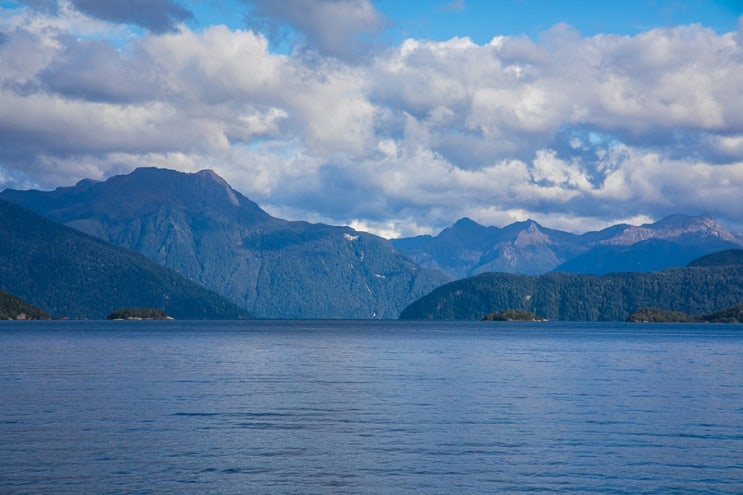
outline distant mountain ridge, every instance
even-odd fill
[[[638,226],[623,224],[615,225],[599,231],[576,234],[546,228],[531,220],[515,223],[502,228],[483,226],[465,217],[435,236],[428,235],[391,240],[395,246],[423,266],[439,269],[456,279],[487,272],[497,272],[536,275],[553,271],[599,275],[614,272],[637,271],[654,271],[677,266],[683,266],[702,255],[743,246],[743,235],[729,232],[714,219],[708,216],[691,216],[678,214],[667,217],[657,222]]]
[[[139,253],[113,245],[51,221],[23,207],[0,199],[0,231],[2,238],[0,245],[0,289],[18,297],[56,317],[102,319],[113,310],[124,306],[156,307],[179,319],[235,319],[252,317],[247,311],[169,269],[151,262]]]
[[[222,295],[262,318],[395,318],[407,304],[449,280],[443,273],[420,267],[385,239],[346,227],[288,221],[272,217],[252,201],[233,189],[213,171],[205,170],[195,173],[183,173],[165,169],[140,168],[127,175],[116,176],[102,182],[84,180],[75,185],[46,192],[5,190],[0,197],[27,207],[52,220],[121,246],[129,247]]]

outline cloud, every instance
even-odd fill
[[[75,6],[82,12],[93,17],[116,23],[128,23],[137,25],[156,33],[161,33],[175,31],[180,22],[193,18],[193,14],[187,9],[172,0],[72,0]]]
[[[47,13],[58,14],[60,6],[69,4],[81,12],[91,17],[113,23],[134,24],[155,33],[161,33],[177,31],[179,23],[194,18],[192,12],[174,0],[64,0],[20,0],[25,4],[34,9]]]
[[[461,11],[466,10],[465,0],[453,0],[436,8],[436,12],[442,12],[446,13],[457,12]]]
[[[366,53],[370,47],[372,37],[385,26],[384,18],[375,8],[370,0],[252,0],[248,2],[254,9],[255,15],[269,21],[274,29],[279,25],[288,25],[303,34],[308,45],[322,54],[348,60],[353,60]]]
[[[20,0],[21,3],[25,4],[34,9],[44,12],[55,14],[58,12],[58,0]]]
[[[293,24],[317,51],[313,56],[300,49],[287,54],[273,52],[266,34],[214,25],[196,32],[181,24],[178,30],[139,34],[123,44],[98,36],[78,35],[70,26],[80,12],[49,8],[0,20],[0,167],[0,188],[69,185],[84,177],[99,179],[147,164],[189,171],[212,167],[238,189],[279,217],[362,226],[406,235],[437,231],[463,216],[495,225],[531,217],[547,225],[581,232],[626,219],[650,219],[677,212],[710,214],[743,230],[743,171],[743,49],[741,33],[718,34],[699,25],[647,31],[635,36],[581,36],[567,26],[557,26],[537,40],[519,37],[498,37],[483,45],[462,37],[440,42],[409,39],[365,59],[356,58],[321,31],[334,23],[345,26],[337,36],[352,41],[377,27],[380,18],[369,2],[331,1],[310,4],[299,1],[254,4],[259,13]]]

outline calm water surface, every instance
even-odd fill
[[[0,322],[0,494],[326,494],[627,493],[743,493],[743,325],[522,324],[331,321],[170,322]]]

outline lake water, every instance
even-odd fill
[[[652,493],[743,493],[743,325],[718,325],[345,321],[151,322],[0,322],[0,494],[405,494],[566,493],[627,494]]]

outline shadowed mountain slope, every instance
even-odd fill
[[[64,316],[75,318],[105,318],[112,310],[122,307],[156,307],[176,318],[186,319],[225,318],[250,318],[248,312],[215,293],[207,290],[173,271],[152,262],[136,252],[121,248],[48,220],[25,208],[0,200],[0,230],[2,237],[0,244],[0,289],[11,293],[57,317]]]

